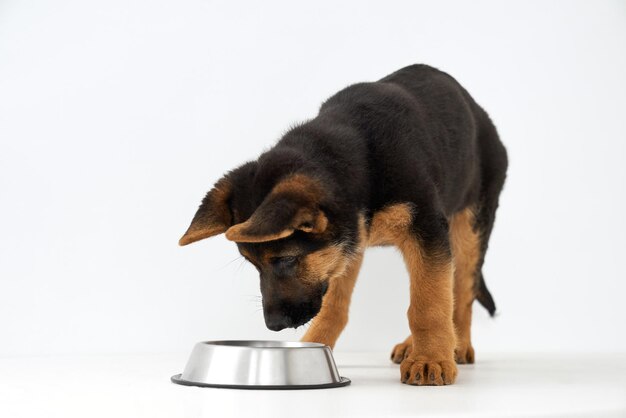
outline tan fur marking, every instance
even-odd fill
[[[362,262],[366,235],[364,217],[360,216],[359,241],[359,245],[355,255],[350,260],[346,260],[345,266],[343,270],[331,276],[328,291],[323,300],[322,307],[317,316],[313,319],[312,324],[305,335],[303,336],[302,341],[311,342],[320,342],[333,348],[338,338],[348,322],[348,314],[351,297]],[[323,259],[320,257],[315,263],[321,262]]]
[[[184,246],[200,240],[208,238],[222,233],[226,231],[226,227],[215,225],[216,226],[208,227],[201,229],[189,230],[180,238],[179,243],[180,246]]]
[[[454,322],[457,336],[456,359],[458,363],[474,363],[474,352],[471,341],[472,304],[476,296],[475,291],[476,269],[480,254],[480,236],[474,229],[475,216],[472,210],[468,208],[454,215],[450,222],[450,239],[455,265],[454,296],[455,300],[454,311]]]
[[[201,206],[188,229],[179,241],[179,245],[183,246],[225,232],[228,228],[231,218],[230,212],[227,203],[232,190],[232,185],[228,179],[222,177],[215,185],[208,195],[209,201]]]
[[[295,229],[298,229],[308,233],[321,233],[325,231],[328,225],[328,220],[322,211],[311,212],[310,210],[300,210],[293,222]]]
[[[274,186],[271,193],[275,194],[288,193],[294,193],[301,197],[305,198],[311,202],[319,202],[324,193],[322,188],[316,180],[308,176],[301,174],[294,174],[282,180]]]
[[[367,243],[368,246],[390,245],[396,245],[405,237],[412,218],[411,209],[410,205],[405,203],[389,206],[375,213],[371,221]]]
[[[291,235],[295,230],[292,228],[286,229],[274,234],[258,235],[248,235],[245,230],[251,226],[250,220],[246,221],[246,222],[232,226],[226,231],[225,235],[228,240],[236,242],[249,243],[255,243],[264,242],[281,239]]]

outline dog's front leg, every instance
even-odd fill
[[[363,256],[363,252],[359,251],[350,261],[343,273],[330,279],[329,288],[323,300],[321,310],[313,320],[311,326],[303,337],[301,341],[306,342],[319,342],[333,348],[336,342],[348,321],[349,308],[351,297],[354,287],[362,262]]]
[[[403,383],[418,385],[438,385],[451,384],[456,380],[457,370],[454,356],[455,344],[455,335],[453,321],[453,278],[454,270],[452,258],[448,251],[439,249],[442,254],[436,255],[424,248],[418,239],[411,234],[399,245],[408,268],[410,276],[410,305],[408,311],[408,319],[411,332],[413,350],[401,363],[401,379]]]

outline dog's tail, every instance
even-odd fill
[[[495,303],[492,296],[487,288],[483,275],[480,272],[479,277],[478,284],[477,299],[482,306],[489,312],[490,316],[494,316],[496,309]]]

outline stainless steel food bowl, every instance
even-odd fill
[[[183,373],[171,377],[172,382],[184,385],[211,387],[251,389],[304,389],[340,387],[350,384],[350,379],[340,377],[330,348],[322,344],[314,343],[271,341],[210,341],[197,343],[192,352]]]

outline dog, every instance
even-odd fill
[[[452,76],[426,65],[411,65],[378,80],[350,85],[323,102],[316,117],[289,130],[269,151],[224,175],[206,195],[179,244],[183,246],[224,232],[227,239],[235,242],[241,255],[259,271],[265,325],[272,331],[301,326],[313,320],[302,341],[323,343],[333,348],[348,320],[348,308],[365,249],[370,246],[396,246],[402,254],[410,276],[410,302],[407,314],[411,336],[393,348],[391,359],[400,364],[401,382],[414,385],[451,385],[457,377],[456,363],[474,363],[470,332],[473,300],[477,299],[493,316],[496,306],[485,284],[482,269],[508,164],[507,153],[489,116]]]

